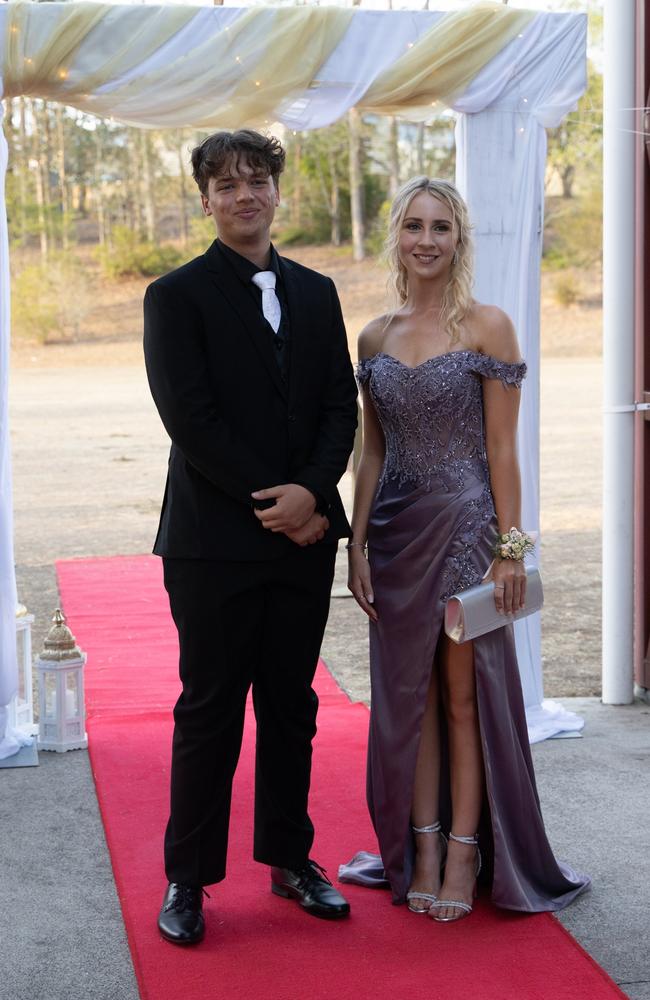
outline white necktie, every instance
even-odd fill
[[[278,330],[281,320],[281,307],[275,291],[276,275],[274,271],[261,271],[252,276],[252,281],[262,292],[262,308],[263,314],[276,334]]]

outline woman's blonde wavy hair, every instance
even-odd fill
[[[452,214],[453,226],[457,233],[456,253],[451,268],[450,279],[444,291],[440,319],[441,325],[449,335],[452,343],[459,341],[462,322],[472,305],[473,265],[473,247],[471,237],[471,228],[467,206],[454,185],[444,180],[418,176],[406,182],[397,192],[391,206],[388,232],[385,243],[385,255],[390,271],[388,286],[394,300],[394,307],[387,320],[387,325],[408,297],[408,279],[406,269],[400,259],[398,246],[402,226],[411,202],[416,195],[425,191],[448,206]]]

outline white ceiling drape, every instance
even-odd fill
[[[0,7],[0,42],[4,56],[2,71],[5,95],[26,94],[70,104],[99,115],[108,115],[134,125],[168,127],[193,125],[205,128],[284,122],[287,111],[300,129],[328,125],[353,105],[380,113],[407,113],[409,118],[431,116],[433,105],[463,91],[481,69],[531,22],[532,11],[512,10],[492,0],[482,0],[470,9],[449,13],[366,11],[323,6],[266,7],[117,6],[85,1],[41,4],[20,0]]]
[[[307,81],[292,69],[280,94],[277,31],[281,23],[303,39],[305,22],[278,16],[291,8],[189,8],[152,7],[110,6],[112,22],[100,17],[75,50],[59,29],[62,16],[76,6],[99,10],[100,4],[28,4],[31,36],[17,44],[10,9],[20,4],[0,4],[0,52],[6,53],[0,71],[11,93],[25,91],[150,127],[201,122],[226,125],[263,124],[278,120],[295,129],[315,128],[336,120],[352,106],[399,110],[406,117],[424,118],[443,99],[460,113],[457,129],[457,184],[467,198],[475,225],[478,299],[499,304],[514,319],[530,372],[525,386],[519,436],[524,492],[524,525],[529,530],[539,527],[539,283],[546,142],[545,127],[556,125],[575,106],[586,85],[586,15],[514,12],[497,3],[480,4],[462,13],[479,19],[452,22],[439,12],[345,10],[345,20],[327,14],[332,8],[300,8],[318,28],[305,56],[311,75]],[[3,143],[0,154],[0,706],[10,701],[16,689],[15,609],[9,433],[7,415],[9,336],[9,272],[6,238]],[[533,741],[580,724],[543,699],[539,615],[517,625],[517,649]],[[39,78],[17,71],[17,59],[42,61],[49,31],[55,33],[61,62],[52,57]],[[117,50],[106,32],[110,22],[123,34],[141,32],[141,62]],[[466,52],[471,71],[456,64],[462,55],[449,60],[449,51]],[[173,33],[160,11],[177,12]],[[224,36],[234,35],[242,45],[225,44]],[[276,81],[261,74],[275,67]],[[92,78],[92,98],[83,84]],[[483,42],[477,47],[475,33],[480,29]],[[177,70],[183,83],[171,85]],[[149,20],[158,44],[147,33]],[[271,87],[272,100],[259,92]],[[0,757],[3,750],[0,714]]]

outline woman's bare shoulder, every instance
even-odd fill
[[[474,302],[471,309],[469,318],[473,329],[473,338],[477,350],[496,359],[509,363],[516,363],[521,361],[521,355],[514,326],[510,318],[505,311],[495,305]]]
[[[387,315],[382,315],[370,321],[361,331],[358,337],[358,356],[359,360],[370,358],[381,351],[384,339],[386,328],[391,318]]]

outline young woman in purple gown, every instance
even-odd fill
[[[360,334],[358,375],[363,397],[363,449],[357,475],[349,557],[349,587],[370,621],[371,714],[368,765],[368,803],[380,846],[382,867],[396,903],[407,901],[410,909],[446,923],[471,913],[481,861],[495,904],[520,911],[562,909],[590,882],[555,859],[547,841],[537,795],[511,625],[461,645],[452,644],[441,627],[448,597],[481,581],[492,563],[496,535],[521,527],[516,432],[521,383],[526,373],[511,320],[500,308],[473,300],[470,227],[465,203],[450,183],[418,177],[403,185],[392,204],[387,249],[396,300],[395,310],[370,322]],[[526,575],[522,560],[496,558],[491,569],[497,608],[506,613],[525,604]],[[367,883],[369,856],[361,853],[348,868],[347,878]]]

